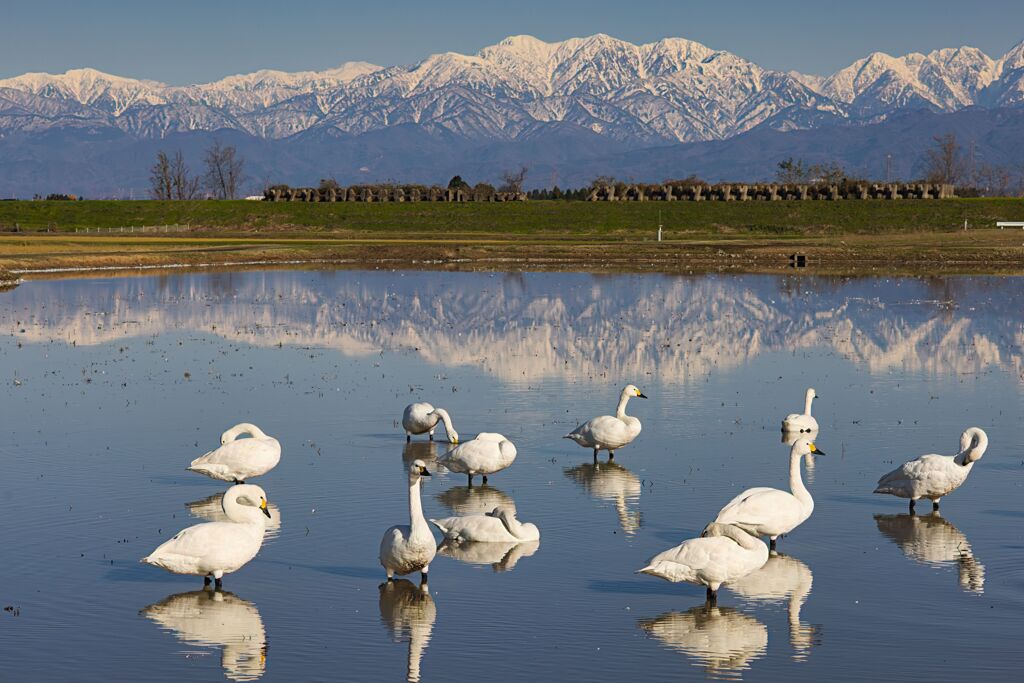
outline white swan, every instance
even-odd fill
[[[202,499],[186,503],[185,506],[192,516],[204,521],[219,522],[230,522],[223,508],[223,493],[217,493]],[[276,504],[268,502],[267,509],[269,516],[265,524],[264,544],[279,536],[281,527],[281,512]]]
[[[489,564],[495,572],[511,571],[520,559],[531,556],[536,553],[540,545],[539,541],[510,542],[495,543],[491,542],[463,542],[445,539],[438,548],[438,553],[469,564]]]
[[[727,524],[712,523],[707,526],[700,537],[686,540],[682,544],[656,555],[638,572],[660,577],[672,582],[687,582],[707,586],[707,599],[714,603],[720,586],[740,578],[762,567],[769,557],[768,547],[759,539],[739,527]]]
[[[415,683],[421,680],[421,660],[431,638],[432,630],[436,617],[436,606],[425,583],[417,586],[406,580],[398,580],[382,583],[379,587],[379,604],[381,619],[388,628],[396,642],[407,636],[409,640],[406,680],[411,683]]]
[[[165,630],[173,632],[176,638],[188,645],[222,648],[221,665],[227,678],[234,681],[253,681],[262,677],[266,669],[267,639],[261,616],[255,605],[230,593],[207,589],[173,595],[143,609],[140,613]]]
[[[216,585],[220,588],[223,575],[237,570],[253,559],[261,548],[265,531],[265,518],[270,516],[265,492],[258,485],[234,485],[226,491],[223,498],[223,510],[230,522],[208,522],[188,527],[160,546],[139,561],[160,567],[174,573],[204,576],[206,585],[212,575],[216,581]]]
[[[241,423],[222,433],[220,447],[192,461],[187,470],[197,472],[214,479],[244,484],[247,479],[265,474],[274,468],[280,462],[281,446],[277,439],[269,436],[253,424]],[[249,434],[252,438],[244,439],[237,439],[241,434]]]
[[[403,412],[402,424],[407,436],[407,441],[411,441],[411,435],[416,434],[428,433],[429,439],[433,440],[434,432],[439,421],[443,423],[448,440],[453,444],[457,444],[459,440],[458,434],[453,427],[450,416],[446,410],[439,408],[434,408],[431,404],[424,402],[419,402],[408,405]]]
[[[782,423],[782,431],[787,432],[808,433],[817,432],[819,428],[816,420],[811,414],[812,401],[818,396],[813,388],[808,388],[805,395],[805,408],[802,414],[794,413],[787,416]]]
[[[638,625],[646,633],[660,641],[666,648],[683,653],[690,657],[709,674],[718,679],[740,679],[736,673],[750,668],[751,663],[764,655],[768,644],[768,629],[763,623],[752,617],[730,608],[704,604],[683,612],[669,612],[656,618],[640,620]]]
[[[717,515],[715,522],[736,525],[757,536],[770,536],[770,549],[775,550],[778,537],[791,531],[808,519],[813,511],[814,503],[801,478],[801,459],[809,453],[826,455],[807,438],[796,441],[790,450],[790,492],[768,487],[756,487],[744,491],[724,506]]]
[[[976,557],[966,536],[954,525],[940,515],[939,511],[934,511],[922,517],[914,514],[882,515],[878,514],[874,518],[880,532],[895,542],[906,556],[925,565],[933,566],[957,565],[960,585],[964,590],[979,594],[984,592],[985,567]]]
[[[474,475],[482,475],[483,483],[486,484],[488,475],[504,470],[514,462],[517,452],[514,444],[501,434],[483,432],[471,440],[460,444],[438,459],[439,464],[453,472],[467,474],[470,487]]]
[[[420,494],[421,476],[431,476],[422,460],[415,460],[409,468],[408,473],[410,525],[399,525],[391,527],[384,533],[380,546],[379,559],[381,564],[385,569],[389,580],[393,579],[395,574],[403,576],[420,570],[422,583],[427,581],[430,563],[436,554],[436,542],[423,514]]]
[[[446,539],[469,542],[495,542],[500,543],[509,542],[538,541],[540,537],[539,529],[533,523],[522,523],[516,519],[516,511],[512,508],[497,506],[490,512],[483,515],[474,515],[430,520],[442,533]]]
[[[626,415],[625,408],[631,397],[647,398],[635,385],[629,384],[622,390],[615,414],[596,417],[582,424],[563,438],[571,439],[582,447],[593,448],[595,462],[600,450],[608,450],[610,459],[614,457],[614,451],[632,442],[640,434],[641,426],[639,419]]]
[[[952,456],[947,456],[931,454],[922,456],[906,463],[881,478],[874,492],[910,499],[909,508],[913,510],[918,499],[925,498],[932,500],[934,509],[938,510],[940,499],[956,490],[966,481],[975,461],[981,458],[987,449],[988,441],[986,433],[980,428],[970,427],[961,434],[959,454]]]

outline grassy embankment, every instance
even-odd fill
[[[960,199],[925,201],[587,203],[546,201],[517,204],[412,204],[116,201],[54,202],[0,202],[0,232],[17,224],[22,233],[0,233],[0,268],[12,269],[135,266],[174,263],[198,264],[326,260],[358,266],[398,267],[405,265],[457,268],[640,270],[679,272],[715,270],[770,272],[787,268],[790,252],[808,253],[814,271],[853,275],[859,272],[1024,272],[1024,238],[1019,231],[994,229],[995,221],[1024,219],[1024,201],[1011,199]],[[94,229],[188,224],[188,231],[168,234],[94,233]],[[659,218],[665,227],[663,243],[654,241]],[[963,232],[964,219],[972,229]]]

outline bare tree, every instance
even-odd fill
[[[219,199],[235,199],[238,194],[238,187],[244,178],[244,159],[238,155],[234,146],[222,146],[219,141],[214,141],[213,145],[208,149],[204,160],[206,165],[206,173],[204,177],[206,188],[213,196]]]
[[[811,170],[807,167],[802,159],[795,159],[791,157],[777,164],[776,179],[778,182],[786,184],[797,184],[806,182],[810,177]]]
[[[192,177],[183,156],[182,152],[178,150],[171,162],[170,166],[173,198],[179,200],[190,200],[195,199],[199,196],[200,186],[200,179],[197,177]]]
[[[987,164],[983,164],[975,170],[975,184],[983,196],[990,197],[1006,197],[1012,194],[1013,177],[1009,169],[1005,167]]]
[[[924,170],[925,178],[928,182],[947,184],[956,184],[964,177],[966,166],[963,156],[963,152],[954,134],[948,133],[941,136],[934,136],[935,146],[926,152],[924,160]]]
[[[166,153],[160,150],[157,155],[157,161],[151,169],[150,182],[151,186],[150,193],[151,197],[156,200],[167,200],[172,199],[173,185],[171,163]]]
[[[508,171],[502,174],[502,183],[498,190],[502,192],[518,193],[522,192],[523,185],[529,169],[523,165],[518,171]]]

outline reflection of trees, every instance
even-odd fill
[[[672,278],[554,274],[495,277],[473,274],[408,273],[398,279],[373,273],[313,274],[278,271],[257,273],[233,272],[116,280],[85,288],[69,280],[34,284],[5,295],[4,305],[38,311],[18,337],[29,341],[74,340],[79,344],[95,344],[176,329],[202,331],[257,345],[309,345],[332,348],[356,357],[386,349],[413,350],[425,360],[447,366],[471,364],[512,382],[563,374],[567,365],[582,376],[657,374],[666,380],[685,381],[716,368],[735,367],[764,352],[826,346],[867,365],[875,373],[897,368],[944,373],[975,372],[990,366],[1021,367],[1024,324],[1016,313],[1024,307],[1024,291],[996,278],[902,280],[898,288],[883,281],[796,277]]]
[[[881,533],[897,544],[906,556],[920,563],[932,566],[942,566],[957,565],[960,587],[969,592],[984,593],[985,567],[975,556],[966,536],[957,527],[941,516],[938,510],[926,515],[906,514],[885,515],[877,513],[874,518]]]

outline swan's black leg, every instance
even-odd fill
[[[707,587],[706,594],[706,606],[711,607],[715,607],[717,604],[717,591],[712,590],[710,587]]]
[[[609,450],[609,461],[613,460],[614,458],[614,451]]]
[[[939,505],[939,501],[937,500],[933,500],[933,511],[938,511],[940,506]]]
[[[205,576],[204,577],[204,587],[209,586],[211,582],[211,578],[209,575]]]
[[[774,539],[770,539],[770,551],[774,551],[776,550],[777,540],[776,538],[772,538]]]
[[[485,486],[488,482],[488,479],[486,475],[483,475],[482,478],[482,482]],[[937,508],[937,503],[936,506]]]
[[[913,514],[915,510],[916,502],[914,498],[910,499],[909,508],[910,513]]]
[[[472,478],[472,474],[467,474],[468,480],[468,486],[471,488],[473,485]]]
[[[407,443],[411,442],[411,434],[408,434],[407,432]]]
[[[222,589],[222,579],[218,578],[215,578],[215,583],[214,581],[215,589],[219,590]]]
[[[430,441],[433,441],[433,432],[430,432],[428,436]]]

